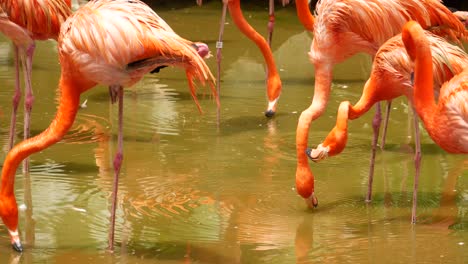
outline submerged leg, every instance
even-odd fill
[[[11,150],[13,146],[14,142],[16,126],[16,119],[18,106],[21,98],[21,92],[19,75],[20,67],[19,65],[21,57],[19,53],[19,49],[15,44],[14,48],[14,52],[15,74],[15,90],[12,101],[12,112],[10,125],[9,138],[9,150]]]
[[[366,202],[370,202],[372,198],[372,189],[374,173],[375,161],[376,152],[377,144],[379,133],[379,131],[382,119],[381,116],[381,107],[379,102],[377,103],[376,104],[376,112],[372,123],[373,131],[373,135],[371,151],[371,155],[369,172],[368,185],[368,189],[366,197]]]
[[[380,147],[383,151],[384,145],[385,147],[385,142],[386,138],[387,130],[389,119],[389,117],[391,109],[391,105],[392,101],[390,99],[388,102],[387,100],[387,105],[386,112],[383,129],[382,134],[381,145]]]
[[[110,221],[110,225],[108,246],[108,250],[113,251],[114,247],[114,240],[115,220],[115,216],[117,204],[117,198],[119,175],[123,158],[123,86],[112,86],[108,88],[112,95],[117,95],[117,97],[112,99],[113,100],[118,99],[118,134],[117,149],[113,163],[114,169],[114,178],[112,194],[112,203]]]
[[[414,158],[415,166],[415,173],[414,182],[413,195],[412,216],[411,221],[413,224],[416,223],[416,217],[417,199],[417,195],[419,180],[420,173],[421,155],[421,145],[420,140],[419,125],[418,116],[414,108],[413,108],[414,118],[415,140],[415,154]]]
[[[33,95],[32,84],[31,77],[32,79],[32,61],[35,48],[35,44],[31,44],[26,51],[26,57],[23,61],[23,70],[25,82],[25,87],[24,110],[24,139],[30,138],[30,124],[32,107],[34,99]],[[25,158],[23,162],[23,171],[24,173],[29,171],[29,158]]]

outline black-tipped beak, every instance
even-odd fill
[[[13,249],[18,252],[23,252],[23,248],[20,242],[13,242],[12,245]]]
[[[317,208],[318,206],[318,200],[316,197],[314,202],[313,200],[313,204],[312,202],[314,208]]]
[[[265,112],[265,116],[269,118],[273,117],[275,115],[275,111],[271,110],[269,110]]]

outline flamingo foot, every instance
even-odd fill
[[[305,199],[305,201],[308,207],[312,209],[317,207],[318,205],[318,200],[313,192],[309,197]]]
[[[321,144],[319,144],[316,149],[311,149],[309,148],[305,150],[306,154],[312,161],[317,162],[318,162],[328,157],[328,154],[330,149],[327,145],[327,147],[325,147]]]

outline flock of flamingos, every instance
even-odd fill
[[[402,95],[407,97],[414,109],[415,131],[420,120],[435,143],[449,153],[468,153],[468,54],[464,51],[462,43],[468,40],[468,34],[464,22],[468,17],[466,12],[452,12],[438,0],[319,0],[313,15],[306,0],[295,0],[298,18],[313,35],[309,56],[315,70],[315,83],[312,103],[299,117],[296,134],[297,163],[296,176],[297,191],[311,208],[318,205],[314,187],[314,178],[307,160],[318,161],[340,153],[346,146],[348,120],[360,117],[375,104],[377,109],[373,122],[374,133],[367,199],[371,200],[373,164],[381,120],[380,101],[389,101]],[[113,250],[116,197],[119,171],[123,159],[122,144],[123,88],[135,84],[146,74],[170,65],[184,68],[191,93],[197,105],[194,81],[209,86],[219,106],[216,80],[203,59],[210,54],[207,44],[187,40],[180,37],[149,6],[138,0],[91,0],[73,13],[70,0],[0,0],[0,31],[13,41],[15,51],[16,81],[10,130],[10,150],[3,163],[0,190],[0,215],[10,235],[13,249],[23,251],[18,230],[18,210],[14,192],[15,173],[24,159],[23,170],[28,170],[27,157],[60,141],[74,123],[80,104],[80,94],[100,84],[108,86],[112,102],[118,103],[118,146],[114,162],[115,175],[109,237],[109,249]],[[329,99],[334,66],[359,52],[365,52],[373,57],[372,73],[363,89],[362,97],[354,106],[346,100],[339,105],[336,125],[323,142],[314,149],[308,148],[308,134],[311,123],[323,114]],[[31,78],[35,40],[57,39],[61,73],[59,84],[60,96],[57,114],[47,129],[35,137],[29,138],[29,122],[33,101]],[[267,90],[268,104],[265,115],[270,118],[277,111],[281,87],[281,82],[268,42],[249,25],[242,15],[239,0],[223,0],[223,17],[228,9],[233,21],[240,30],[257,44],[265,58],[267,69]],[[19,71],[23,68],[25,89],[24,107],[25,111],[24,140],[14,146],[16,114],[21,96]],[[415,176],[413,196],[412,223],[416,221],[417,188],[421,155],[418,132],[415,133]],[[271,12],[269,30],[273,30],[274,17]],[[388,120],[390,102],[388,103],[386,116]]]

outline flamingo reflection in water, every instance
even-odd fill
[[[13,247],[18,251],[22,251],[18,230],[18,211],[14,191],[14,180],[17,167],[23,159],[58,142],[68,131],[74,122],[79,106],[80,94],[100,84],[108,85],[112,101],[118,101],[119,112],[118,145],[114,163],[115,178],[113,196],[116,197],[118,182],[118,176],[123,157],[122,113],[123,105],[123,87],[133,85],[147,73],[157,71],[164,66],[173,65],[185,68],[190,90],[194,99],[196,99],[196,91],[193,82],[195,78],[203,84],[208,83],[218,100],[214,87],[214,79],[209,69],[199,54],[207,55],[207,48],[205,44],[191,42],[180,37],[147,5],[137,0],[131,1],[119,0],[115,1],[101,0],[89,2],[82,7],[63,24],[58,41],[59,56],[61,65],[60,92],[60,100],[57,113],[51,124],[44,132],[17,145],[7,154],[2,171],[0,195],[0,215],[10,234]],[[113,251],[116,198],[113,198],[111,213],[111,225],[109,235],[109,249]]]

